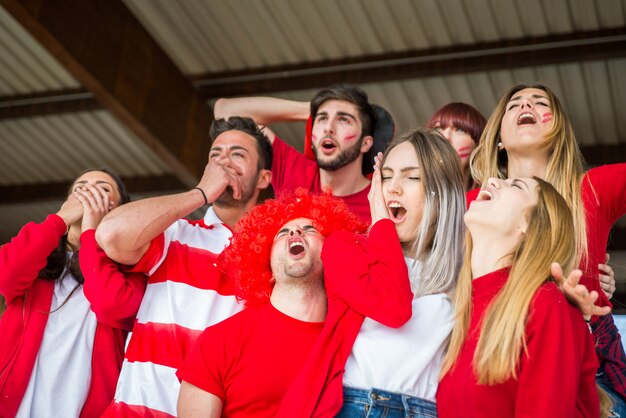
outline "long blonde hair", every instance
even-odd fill
[[[545,140],[544,145],[548,152],[548,161],[544,180],[552,184],[565,200],[572,211],[576,233],[575,237],[577,265],[587,260],[588,252],[585,210],[581,195],[581,183],[584,176],[584,160],[574,134],[571,123],[561,103],[554,93],[547,87],[543,85],[517,85],[509,90],[502,98],[490,116],[477,147],[470,158],[470,167],[472,176],[477,184],[483,184],[488,178],[493,177],[504,179],[508,178],[507,166],[508,162],[507,150],[499,150],[501,123],[506,110],[506,106],[510,99],[518,92],[527,88],[535,88],[544,91],[548,98],[553,115],[553,127]]]
[[[544,283],[552,280],[550,266],[553,261],[559,262],[566,272],[575,267],[574,225],[569,207],[553,186],[537,177],[537,182],[538,202],[528,215],[529,222],[527,230],[518,246],[512,254],[512,265],[507,282],[487,309],[483,318],[477,347],[473,360],[473,369],[479,384],[493,385],[517,376],[517,368],[523,349],[526,353],[525,329],[533,296]],[[471,297],[472,279],[470,258],[472,247],[471,235],[467,234],[465,256],[454,298],[454,302],[457,313],[457,322],[452,332],[450,345],[443,364],[443,374],[452,368],[462,348],[468,332],[472,309]]]
[[[414,147],[417,157],[422,189],[424,198],[422,216],[415,241],[409,244],[412,258],[421,262],[420,275],[421,279],[415,292],[416,296],[452,291],[460,268],[463,251],[463,238],[465,227],[462,219],[466,209],[464,184],[458,156],[452,146],[436,131],[425,129],[417,129],[394,139],[385,151],[381,165],[383,166],[391,150],[407,141]]]

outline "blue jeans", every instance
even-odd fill
[[[620,395],[613,390],[605,383],[598,380],[597,383],[606,391],[613,401],[614,404],[612,409],[613,417],[618,418],[626,418],[626,404]]]
[[[343,392],[344,400],[342,409],[336,417],[349,418],[371,418],[386,417],[390,418],[399,417],[406,418],[410,417],[429,418],[437,418],[437,413],[436,404],[430,401],[406,395],[381,390],[374,388],[368,390],[344,387]]]

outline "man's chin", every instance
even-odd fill
[[[236,207],[241,205],[241,201],[233,199],[232,194],[228,196],[223,196],[223,195],[219,197],[214,201],[214,205],[218,207]]]
[[[318,159],[317,163],[318,167],[323,170],[327,171],[332,172],[336,171],[343,167],[342,165],[334,161],[319,161]]]
[[[252,197],[252,195],[246,193],[242,198],[238,200],[233,197],[232,191],[228,190],[223,193],[215,200],[213,204],[218,207],[231,208],[244,207]]]
[[[314,149],[314,153],[318,167],[326,171],[332,172],[340,169],[350,164],[358,159],[361,154],[360,149],[360,142],[359,144],[355,144],[351,147],[342,151],[338,154],[332,157],[325,156]]]

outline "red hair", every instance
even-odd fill
[[[263,204],[258,205],[245,217],[239,221],[229,246],[224,250],[219,259],[220,269],[234,279],[236,285],[237,299],[245,301],[246,306],[256,305],[268,302],[272,287],[272,274],[270,264],[271,251],[275,235],[284,224],[291,220],[299,218],[309,218],[322,236],[326,237],[332,233],[341,230],[355,232],[363,232],[366,228],[366,224],[350,211],[344,201],[327,194],[313,194],[301,187],[294,191],[281,194],[278,198],[266,200]]]
[[[486,124],[486,119],[479,111],[472,106],[468,104],[460,102],[453,102],[445,105],[432,115],[427,124],[427,128],[434,128],[439,127],[443,129],[450,127],[461,129],[468,133],[475,143],[479,142],[482,133]]]

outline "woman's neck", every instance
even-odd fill
[[[482,239],[473,239],[472,246],[471,262],[472,276],[474,278],[480,277],[491,272],[512,265],[512,255],[518,243],[511,239],[495,239],[492,237],[483,235]]]
[[[69,226],[68,234],[67,239],[68,246],[68,250],[75,251],[80,247],[80,236],[82,232],[82,228],[81,223],[77,222]]]
[[[548,162],[548,156],[546,155],[523,156],[508,154],[507,174],[508,178],[528,178],[537,177],[545,180],[545,178]]]

